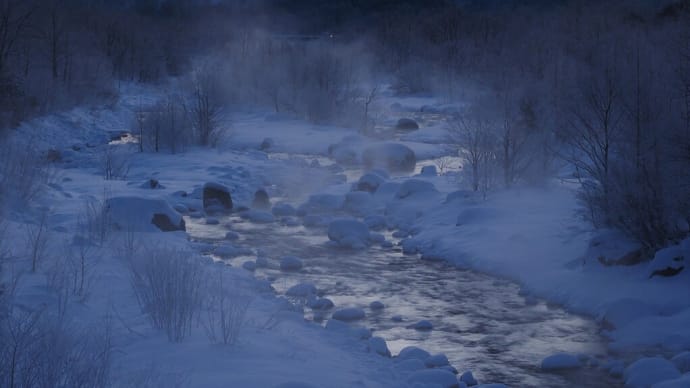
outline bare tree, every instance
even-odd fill
[[[450,142],[458,147],[458,154],[465,160],[465,164],[469,166],[471,173],[471,189],[475,191],[488,187],[488,181],[492,167],[488,165],[495,161],[495,123],[490,119],[481,115],[475,114],[471,114],[465,117],[459,116],[449,121],[448,131]]]
[[[221,116],[223,109],[220,99],[220,92],[218,89],[217,81],[214,76],[214,70],[207,66],[202,66],[195,71],[191,77],[192,89],[192,97],[188,107],[191,122],[196,134],[198,143],[203,146],[211,146],[217,139]]]

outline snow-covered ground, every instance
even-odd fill
[[[603,252],[624,254],[629,247],[620,237],[611,236],[604,245],[590,246],[594,234],[576,215],[575,189],[570,183],[557,181],[542,189],[518,188],[489,194],[487,198],[458,190],[458,183],[450,174],[383,177],[371,200],[349,195],[349,212],[358,218],[381,216],[387,227],[406,232],[401,248],[428,260],[446,260],[458,266],[508,278],[520,284],[526,297],[542,298],[576,312],[603,320],[613,360],[603,366],[617,375],[637,357],[658,355],[674,362],[641,360],[629,366],[622,377],[630,387],[688,387],[689,358],[681,353],[690,351],[690,274],[687,270],[672,278],[650,276],[648,264],[626,267],[600,265],[597,256]],[[136,107],[156,99],[153,91],[125,88],[119,104],[101,109],[81,109],[28,122],[17,133],[31,138],[40,149],[60,149],[64,159],[56,165],[56,178],[36,204],[49,208],[50,242],[39,271],[21,276],[15,298],[17,304],[31,310],[41,305],[56,306],[59,295],[47,285],[62,257],[71,249],[88,201],[122,197],[165,199],[174,208],[200,207],[199,191],[205,182],[218,182],[230,188],[235,206],[250,206],[254,191],[264,187],[274,201],[284,200],[298,207],[313,193],[329,193],[310,207],[302,207],[304,223],[309,216],[341,212],[342,204],[331,202],[340,195],[344,204],[359,169],[342,170],[327,164],[328,148],[356,131],[341,128],[317,126],[260,112],[233,115],[232,132],[216,149],[191,149],[178,155],[137,153],[134,146],[122,145],[128,166],[126,180],[103,180],[102,157],[110,132],[128,129]],[[107,318],[114,331],[112,373],[115,386],[169,385],[261,387],[354,387],[450,386],[447,375],[439,368],[413,374],[387,358],[379,340],[362,340],[347,330],[328,330],[304,320],[288,303],[275,297],[269,286],[241,268],[225,268],[234,285],[252,300],[239,342],[231,347],[209,343],[201,325],[194,323],[191,336],[180,343],[169,343],[164,333],[152,329],[133,294],[125,251],[129,245],[141,250],[175,247],[199,255],[184,232],[137,231],[133,245],[128,231],[110,232],[104,242],[90,251],[91,277],[88,298],[71,296],[64,315],[71,326],[97,327]],[[402,136],[402,143],[414,150],[418,160],[444,156],[442,124],[432,115],[427,127],[418,113],[435,105],[433,98],[383,98],[393,124],[400,117],[414,117],[421,121],[421,129]],[[13,271],[26,269],[25,225],[41,213],[39,207],[11,210],[7,240],[12,241]],[[361,224],[352,222],[353,229],[357,249],[368,242],[361,238]],[[338,226],[337,241],[347,241],[348,224]],[[265,138],[273,139],[269,154],[258,150]],[[208,260],[205,267],[210,275],[221,269]],[[684,244],[678,251],[687,263],[690,252]],[[150,179],[156,179],[162,188],[145,188]],[[550,360],[574,360],[566,356]]]

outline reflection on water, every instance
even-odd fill
[[[462,370],[472,370],[481,382],[502,382],[513,387],[610,387],[620,385],[595,368],[587,368],[566,374],[543,374],[537,367],[544,356],[561,351],[591,355],[605,355],[605,348],[593,322],[542,303],[529,302],[519,294],[515,284],[473,272],[456,269],[445,264],[420,261],[418,257],[402,255],[398,250],[373,247],[365,251],[342,251],[329,248],[325,231],[283,226],[252,224],[234,216],[221,220],[242,236],[233,244],[259,249],[271,262],[271,268],[257,269],[257,277],[271,280],[278,293],[282,294],[291,286],[303,281],[314,282],[322,295],[334,301],[337,308],[350,306],[363,307],[368,315],[359,324],[375,330],[375,335],[385,338],[393,355],[407,345],[420,346],[433,353],[445,353],[453,365]],[[227,227],[203,225],[203,220],[188,220],[189,234],[198,239],[218,239],[224,236]],[[300,256],[304,262],[304,270],[294,273],[280,272],[277,261],[284,255]],[[406,326],[421,319],[428,319],[435,325],[432,332],[418,332]],[[387,308],[381,311],[369,310],[369,303],[376,300],[383,302]],[[239,257],[226,262],[236,267],[256,257]],[[317,321],[328,320],[329,313],[316,315],[308,311],[306,317]],[[404,317],[401,323],[391,318],[398,315]]]

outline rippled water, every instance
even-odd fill
[[[416,256],[405,256],[397,249],[374,247],[364,251],[347,251],[329,248],[325,230],[281,226],[277,224],[253,224],[234,216],[222,220],[221,225],[204,225],[202,220],[187,220],[189,233],[193,238],[210,240],[223,238],[228,225],[242,237],[232,244],[261,249],[271,261],[271,268],[256,269],[256,277],[270,280],[280,295],[291,286],[303,281],[314,282],[322,295],[334,301],[336,308],[353,306],[365,308],[368,317],[357,323],[374,330],[374,335],[385,338],[393,355],[407,345],[416,345],[434,353],[444,352],[459,371],[472,370],[480,382],[502,382],[512,387],[615,387],[621,384],[595,368],[584,368],[578,371],[558,374],[541,373],[538,366],[542,358],[555,352],[581,353],[596,356],[605,354],[605,345],[594,322],[541,302],[527,299],[519,295],[519,287],[515,284],[470,271],[461,270],[442,263],[423,262]],[[278,270],[279,258],[287,254],[302,257],[305,265],[302,271],[289,273]],[[407,327],[421,319],[433,321],[434,331],[419,332]],[[307,310],[306,318],[324,322],[331,313],[315,314]],[[379,312],[368,309],[369,303],[376,300],[383,302],[387,308]],[[236,267],[256,257],[239,257],[226,262]],[[395,315],[403,316],[403,322],[392,321]]]

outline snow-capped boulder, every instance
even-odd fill
[[[373,310],[382,310],[386,307],[385,306],[382,302],[378,301],[374,301],[370,303],[369,307]]]
[[[434,193],[438,193],[435,187],[432,183],[423,180],[417,179],[410,179],[402,183],[395,196],[395,197],[399,199],[404,199],[420,193],[425,194]]]
[[[686,351],[676,355],[672,357],[671,361],[677,368],[677,369],[683,373],[687,373],[690,372],[690,351]]]
[[[630,365],[625,369],[624,376],[626,388],[649,388],[660,382],[679,378],[681,374],[672,362],[660,357],[651,357],[647,358],[641,358]]]
[[[206,224],[209,225],[218,225],[220,222],[217,218],[213,217],[208,217],[205,221]]]
[[[339,247],[353,249],[365,249],[368,245],[370,236],[368,227],[360,221],[348,219],[340,219],[330,222],[328,229],[328,238],[339,246]]]
[[[653,259],[649,264],[647,269],[650,278],[657,276],[667,277],[674,276],[684,270],[687,265],[685,257],[687,251],[681,244],[667,247],[656,252]]]
[[[421,370],[414,372],[409,376],[408,381],[413,384],[421,384],[421,386],[451,388],[457,388],[459,384],[455,375],[448,371],[441,369],[428,369],[424,370]]]
[[[280,202],[273,206],[272,210],[272,214],[277,217],[290,217],[296,215],[296,209],[291,205],[287,203],[281,202]]]
[[[420,174],[421,176],[430,177],[434,177],[438,175],[437,171],[436,166],[430,165],[428,166],[424,166],[421,170]]]
[[[343,321],[354,321],[364,319],[366,315],[363,309],[355,307],[351,307],[349,308],[345,308],[337,310],[333,313],[332,318],[336,320]]]
[[[314,298],[307,303],[307,306],[314,310],[326,310],[330,309],[334,307],[334,304],[330,299],[326,298]]]
[[[126,230],[134,232],[150,232],[161,231],[165,232],[174,231],[185,231],[186,227],[185,223],[181,215],[172,208],[165,200],[134,197],[114,197],[107,200],[105,206],[108,217],[114,228],[121,230]]]
[[[466,371],[459,376],[459,381],[463,382],[469,387],[478,385],[478,382],[473,375],[474,374],[470,371]]]
[[[403,348],[396,357],[396,361],[402,361],[410,359],[417,359],[423,362],[432,355],[430,353],[418,347],[414,346],[408,346]]]
[[[302,260],[296,257],[292,256],[286,256],[281,258],[280,265],[280,269],[283,271],[296,271],[300,270],[303,266]]]
[[[260,256],[259,258],[258,256],[255,262],[257,268],[266,268],[269,266],[269,262],[267,258]]]
[[[395,172],[408,173],[414,171],[416,164],[416,157],[414,151],[407,146],[397,143],[378,143],[365,148],[362,154],[362,161],[366,169],[380,168],[390,172]]]
[[[307,282],[303,282],[289,288],[286,292],[286,296],[297,297],[301,297],[303,298],[311,296],[316,295],[317,291],[316,286],[312,283]]]
[[[166,187],[162,186],[158,180],[154,178],[150,178],[139,186],[140,188],[147,189],[163,189]]]
[[[189,208],[184,204],[180,203],[178,203],[173,206],[173,207],[175,211],[182,214],[186,214],[189,212]]]
[[[414,330],[423,331],[430,331],[433,329],[433,325],[430,321],[426,320],[421,320],[411,326]]]
[[[265,189],[261,188],[255,191],[252,203],[253,208],[266,210],[271,208],[271,204],[270,201],[269,196]]]
[[[360,160],[359,153],[364,139],[355,135],[345,136],[339,143],[328,145],[328,155],[339,164],[347,166],[353,166],[358,165]]]
[[[213,182],[208,182],[203,187],[203,192],[202,197],[204,210],[209,211],[228,211],[233,208],[233,204],[229,188],[219,183]]]
[[[384,216],[378,215],[369,215],[364,218],[363,222],[372,230],[378,231],[386,228],[386,223],[387,225],[386,219]]]
[[[574,369],[578,368],[582,366],[581,362],[577,356],[571,354],[563,353],[557,353],[547,357],[542,360],[541,365],[541,369],[544,371],[551,371],[569,369]]]
[[[402,118],[397,121],[395,128],[398,130],[409,131],[420,129],[418,124],[414,119],[406,118]]]
[[[367,347],[368,351],[378,354],[385,357],[391,357],[391,354],[384,339],[380,337],[371,337],[367,343]]]
[[[247,261],[242,264],[242,268],[251,272],[255,271],[257,267],[255,261]]]
[[[381,184],[385,182],[385,178],[379,174],[375,172],[368,172],[361,176],[357,182],[354,187],[355,190],[360,191],[370,192],[372,193],[376,191]]]
[[[440,353],[431,356],[424,360],[425,366],[429,368],[434,368],[446,366],[450,365],[449,361],[446,355],[442,353]]]
[[[227,231],[225,235],[225,239],[230,241],[234,241],[239,239],[239,234],[233,231]]]

